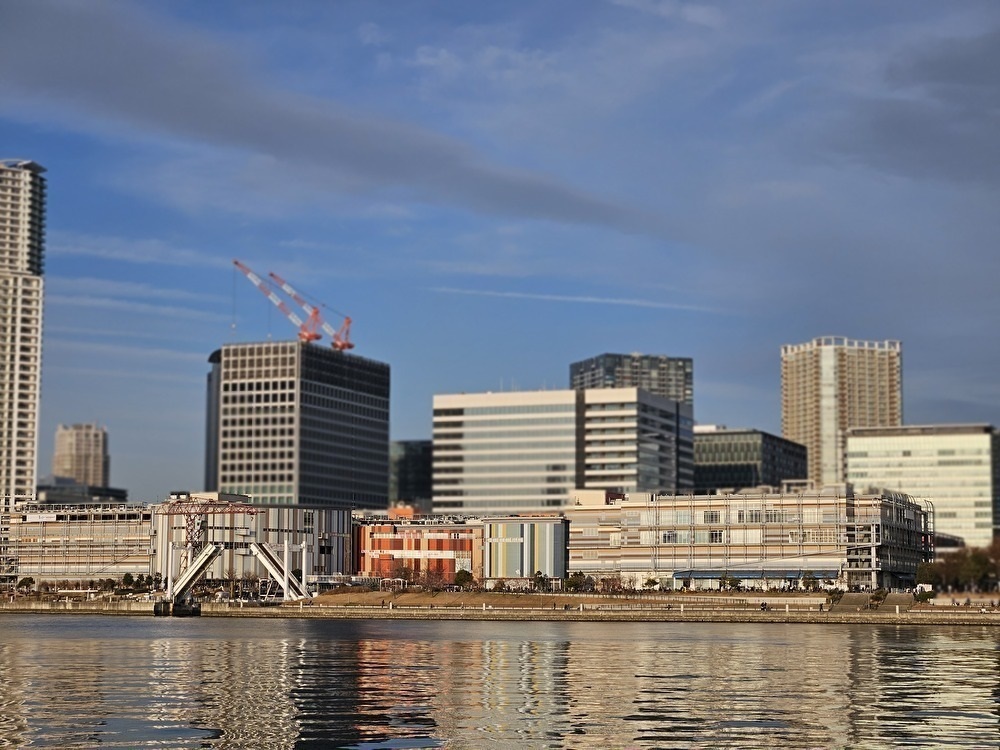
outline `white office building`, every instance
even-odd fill
[[[433,511],[484,515],[547,512],[567,506],[577,487],[622,491],[675,491],[693,488],[693,421],[691,407],[635,388],[592,389],[438,395],[434,397],[433,438]]]
[[[899,491],[933,503],[936,532],[961,537],[972,547],[988,547],[1000,522],[1000,458],[997,433],[993,426],[985,424],[907,426],[892,428],[858,428],[849,431],[847,437],[847,479],[857,488],[882,488]]]

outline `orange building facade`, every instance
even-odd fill
[[[389,578],[404,578],[414,582],[426,579],[447,584],[454,583],[456,572],[466,570],[477,580],[481,580],[483,569],[483,524],[475,519],[470,521],[434,519],[381,518],[365,520],[355,527],[356,572],[359,576]]]

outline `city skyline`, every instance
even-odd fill
[[[290,8],[232,3],[22,3],[5,8],[5,26],[16,31],[1,51],[0,157],[31,159],[48,169],[45,319],[38,466],[48,466],[56,424],[98,421],[115,435],[116,482],[138,500],[158,500],[176,488],[201,489],[206,358],[225,343],[294,339],[294,330],[232,267],[232,258],[278,274],[354,320],[355,353],[393,366],[392,439],[430,438],[433,394],[564,387],[567,364],[608,351],[666,353],[695,361],[696,420],[780,432],[780,346],[824,336],[903,341],[906,423],[1000,422],[995,348],[983,334],[1000,309],[990,286],[996,267],[997,130],[987,103],[998,89],[1000,9],[990,2],[914,7],[911,3],[742,6],[619,0],[615,2],[479,5],[446,2],[430,10],[355,3]]]

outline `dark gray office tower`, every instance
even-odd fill
[[[291,504],[380,510],[388,507],[390,370],[389,365],[309,343],[289,342],[230,344],[213,353],[209,360],[205,479],[206,490],[250,495],[254,504],[277,505]]]
[[[659,396],[693,407],[693,360],[688,358],[638,354],[610,354],[606,353],[592,358],[570,364],[570,387],[574,389],[638,387]]]
[[[393,441],[390,446],[390,482],[389,497],[392,502],[401,501],[411,504],[421,512],[431,513],[432,485],[432,440],[409,440],[407,441]]]
[[[803,479],[807,476],[807,450],[805,446],[762,431],[750,429],[731,429],[696,426],[694,437],[694,463],[695,494],[709,494],[724,489],[736,490],[764,485],[779,488],[784,480]]]

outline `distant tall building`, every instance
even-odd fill
[[[690,490],[693,486],[692,408],[636,388],[596,389],[435,395],[433,418],[433,511],[487,515],[555,511],[572,502],[573,493],[580,488],[608,489],[620,492]]]
[[[390,367],[386,364],[312,344],[291,341],[225,345],[209,358],[205,486],[208,491],[250,495],[254,504],[281,505],[289,504],[384,510],[388,505]]]
[[[710,494],[723,489],[736,490],[765,486],[779,488],[785,480],[806,478],[807,472],[807,450],[804,446],[760,430],[748,429],[729,429],[722,427],[696,426],[694,435],[695,475],[695,493]]]
[[[804,344],[783,346],[781,352],[782,404],[782,431],[785,438],[808,447],[809,479],[819,486],[844,482],[844,438],[846,430],[856,427],[899,426],[902,422],[902,361],[901,344],[897,341],[860,341],[837,337],[823,337]]]
[[[32,161],[4,160],[0,162],[0,514],[8,513],[13,504],[34,498],[36,484],[42,341],[43,278],[45,232],[46,186],[43,167]]]
[[[985,424],[963,424],[851,429],[846,435],[847,479],[858,489],[877,488],[903,492],[917,499],[930,501],[933,506],[935,532],[964,538],[967,546],[982,547],[989,546],[1000,527],[1000,437],[993,426]]]
[[[432,440],[408,440],[406,441],[393,441],[390,446],[390,473],[389,498],[391,502],[403,501],[412,505],[420,512],[430,512],[432,493]]]
[[[109,455],[106,429],[95,424],[61,425],[56,430],[52,469],[53,475],[57,477],[71,478],[81,485],[104,487],[109,486]]]
[[[693,407],[693,360],[690,358],[637,354],[604,354],[570,364],[570,387],[574,389],[593,388],[620,388],[639,387],[659,396]]]

